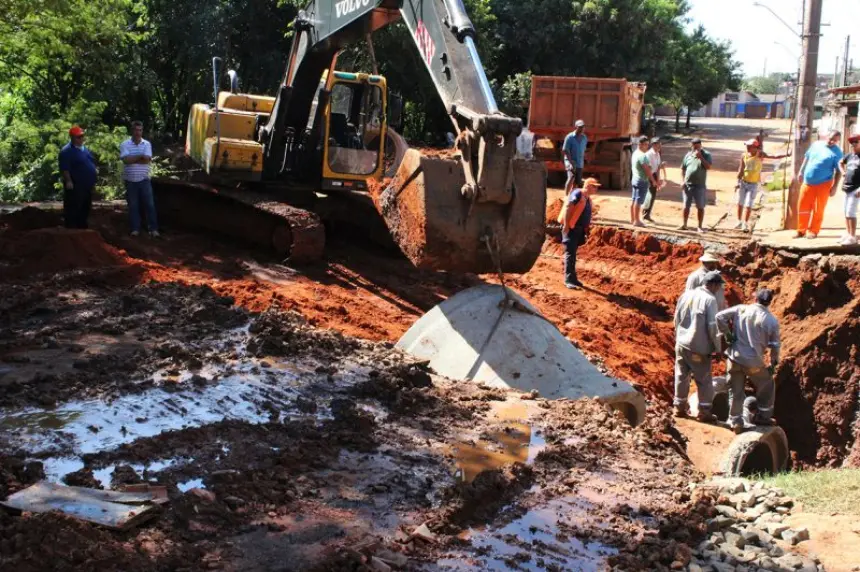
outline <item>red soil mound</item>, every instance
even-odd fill
[[[20,233],[6,234],[0,238],[0,259],[9,263],[9,276],[22,276],[34,274],[51,273],[80,268],[94,268],[125,265],[130,262],[125,253],[107,244],[96,231],[58,228],[43,228]]]
[[[20,231],[24,231],[58,226],[62,224],[62,218],[58,212],[48,211],[29,206],[0,217],[0,230]]]

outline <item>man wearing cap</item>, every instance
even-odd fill
[[[638,140],[638,149],[632,154],[631,161],[632,173],[631,184],[632,192],[630,212],[631,224],[637,227],[643,227],[645,226],[641,219],[641,211],[649,188],[657,186],[657,174],[652,170],[651,163],[647,155],[649,149],[650,141],[647,136],[641,136]]]
[[[848,138],[852,149],[840,162],[845,173],[843,187],[845,198],[844,208],[846,221],[846,234],[839,243],[844,246],[851,246],[859,244],[856,236],[858,203],[860,205],[860,134],[856,134]]]
[[[712,162],[711,154],[702,147],[701,139],[694,138],[691,143],[691,150],[685,155],[681,167],[682,176],[684,180],[683,194],[684,198],[683,223],[678,230],[686,230],[692,204],[695,203],[697,211],[698,225],[697,229],[698,233],[704,233],[703,225],[706,194],[707,171],[711,168]]]
[[[575,121],[574,130],[566,136],[563,145],[563,150],[564,162],[567,173],[567,180],[565,188],[566,194],[569,194],[574,187],[581,188],[583,183],[582,176],[584,165],[584,160],[588,139],[584,132],[585,124],[583,120],[580,119]]]
[[[690,291],[705,285],[705,277],[709,272],[718,271],[720,259],[707,250],[699,259],[702,265],[689,275],[686,283],[685,290]],[[725,300],[724,287],[724,281],[714,294],[717,301],[718,312],[726,309],[727,305]]]
[[[780,328],[777,318],[768,310],[773,298],[773,292],[768,289],[761,289],[756,294],[756,303],[748,305],[739,305],[718,313],[716,317],[718,329],[724,336],[728,349],[726,353],[728,358],[727,371],[729,386],[730,412],[730,422],[733,430],[738,434],[744,430],[743,412],[745,397],[744,388],[746,380],[750,380],[756,389],[757,412],[755,418],[755,423],[761,425],[771,425],[775,396],[773,374],[779,361],[780,347]],[[766,362],[766,355],[769,349],[769,362]]]
[[[92,202],[92,194],[96,183],[97,173],[95,159],[91,153],[84,145],[85,132],[80,126],[74,126],[69,130],[70,142],[63,147],[59,154],[59,168],[62,177],[64,190],[63,199],[64,225],[68,228],[84,229],[88,227],[88,217]]]
[[[716,317],[718,310],[715,294],[722,288],[723,280],[718,271],[706,273],[703,285],[683,293],[677,304],[674,319],[676,339],[675,383],[674,412],[676,416],[685,417],[689,414],[688,401],[691,375],[695,378],[699,400],[699,408],[697,419],[704,422],[712,422],[717,419],[711,412],[714,393],[712,374],[712,356],[719,353],[721,346],[718,336]]]
[[[843,154],[839,146],[841,135],[840,131],[833,130],[828,135],[827,141],[817,141],[811,145],[805,156],[800,168],[797,180],[802,183],[800,191],[796,238],[800,238],[806,236],[811,239],[816,238],[821,229],[825,210],[829,197],[833,196],[836,192],[841,175],[840,164]]]
[[[645,155],[648,157],[650,166],[653,174],[655,183],[650,185],[650,201],[643,212],[643,219],[649,221],[653,222],[651,215],[656,199],[659,190],[667,179],[665,163],[662,160],[662,144],[660,138],[654,138],[651,142],[651,146]]]
[[[142,138],[143,124],[139,121],[132,121],[131,126],[131,137],[120,145],[120,158],[124,165],[123,178],[125,185],[132,237],[140,234],[141,220],[141,206],[145,211],[147,224],[150,235],[154,237],[159,237],[157,218],[150,176],[150,167],[152,156],[152,148],[150,142]]]
[[[579,281],[576,272],[576,261],[578,247],[585,242],[591,222],[592,212],[591,194],[596,193],[600,185],[599,180],[592,178],[584,180],[582,189],[575,189],[568,195],[566,208],[562,212],[562,242],[565,246],[564,265],[565,286],[570,289],[582,288],[583,284]]]

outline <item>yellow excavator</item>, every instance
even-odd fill
[[[199,168],[193,180],[158,178],[154,182],[158,205],[166,218],[271,247],[297,264],[320,258],[326,241],[323,221],[344,208],[354,223],[370,222],[357,205],[372,209],[376,222],[383,221],[394,241],[415,266],[428,269],[480,273],[498,271],[525,272],[534,264],[543,243],[546,196],[546,172],[542,164],[516,157],[516,137],[523,131],[522,121],[499,112],[475,46],[476,33],[461,0],[312,0],[294,19],[295,34],[284,76],[274,97],[239,93],[233,72],[230,90],[220,91],[220,60],[214,58],[215,104],[195,103],[189,114],[185,152]],[[426,156],[414,149],[405,150],[387,187],[367,183],[382,180],[386,170],[386,143],[391,144],[389,125],[402,111],[399,97],[390,96],[384,76],[335,70],[338,51],[399,20],[404,21],[450,117],[456,134],[456,152],[448,157]]]

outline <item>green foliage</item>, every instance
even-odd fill
[[[744,79],[742,86],[742,89],[758,94],[778,94],[781,82],[775,77],[760,77],[752,77]]]
[[[58,153],[69,140],[67,132],[72,125],[77,124],[87,128],[87,146],[96,158],[99,166],[99,179],[96,192],[107,198],[115,197],[121,188],[121,164],[119,160],[119,145],[127,135],[125,127],[107,127],[100,121],[107,105],[103,102],[76,101],[71,104],[68,112],[61,117],[45,121],[33,122],[22,116],[14,117],[0,127],[0,201],[9,202],[53,199],[61,194],[58,161]]]
[[[181,143],[189,109],[193,103],[212,101],[211,57],[222,57],[225,69],[236,69],[244,92],[274,94],[282,77],[292,38],[291,22],[308,0],[4,0],[0,5],[0,172],[0,200],[28,200],[57,196],[56,153],[65,142],[68,126],[76,121],[88,128],[89,144],[100,161],[99,187],[108,197],[120,191],[116,148],[131,118],[145,121],[147,137],[157,143]],[[685,31],[688,0],[463,0],[477,31],[477,46],[501,110],[526,119],[532,74],[619,77],[648,82],[648,100],[697,107],[737,81],[737,66],[727,45],[709,39],[702,30]],[[445,144],[445,133],[454,130],[411,36],[401,22],[374,32],[373,40],[379,71],[387,77],[391,91],[401,94],[406,102],[404,135],[414,142]],[[371,72],[372,64],[366,43],[358,40],[339,55],[338,69]]]

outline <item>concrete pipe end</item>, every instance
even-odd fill
[[[634,391],[598,397],[601,402],[607,405],[614,410],[620,412],[633,428],[644,422],[646,410],[646,402],[644,396],[635,390]]]
[[[787,437],[783,429],[777,426],[767,427],[759,427],[739,435],[730,443],[723,456],[721,467],[721,472],[727,475],[736,476],[750,476],[760,474],[773,474],[783,471],[787,468],[789,457],[789,450]]]

